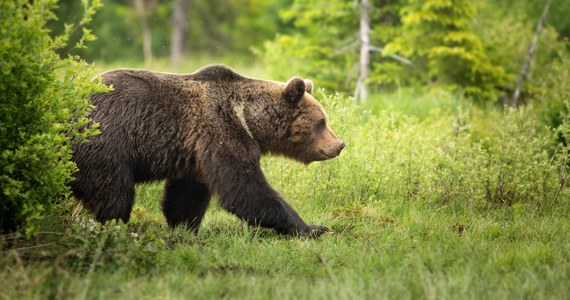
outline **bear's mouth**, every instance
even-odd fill
[[[321,153],[322,154],[328,158],[333,158],[338,156],[338,154],[334,153],[336,154],[331,154],[323,150],[320,151]]]

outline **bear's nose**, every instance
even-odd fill
[[[343,142],[341,142],[340,148],[341,150],[345,148],[346,144]]]

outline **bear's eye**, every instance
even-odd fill
[[[322,119],[318,121],[316,126],[317,130],[322,130],[324,129],[326,125],[326,121],[323,119]]]

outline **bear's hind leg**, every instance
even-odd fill
[[[190,227],[193,231],[197,231],[210,201],[211,195],[208,189],[204,184],[197,182],[193,177],[182,179],[167,179],[165,187],[164,196],[162,202],[162,209],[168,223],[172,227],[184,224]]]
[[[117,188],[108,190],[109,192],[101,196],[96,209],[96,218],[99,222],[103,223],[110,220],[122,220],[125,224],[129,221],[134,201],[135,192],[134,189],[134,182],[130,186],[117,186]]]
[[[134,180],[129,176],[120,176],[106,172],[97,172],[97,170],[82,167],[76,175],[76,179],[72,184],[72,189],[74,196],[80,200],[86,208],[94,213],[97,221],[103,223],[110,220],[121,220],[125,223],[129,222],[130,215],[134,202]]]

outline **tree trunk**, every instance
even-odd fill
[[[359,76],[356,85],[354,97],[355,101],[366,102],[368,97],[368,86],[366,82],[369,75],[370,53],[371,48],[370,43],[370,21],[369,12],[370,6],[368,0],[361,0],[360,7],[360,42],[361,46],[360,50],[359,71]]]
[[[181,61],[186,49],[186,38],[187,34],[188,22],[187,18],[188,14],[189,0],[175,0],[174,3],[172,17],[172,24],[171,43],[170,47],[171,61],[172,66],[176,67]]]
[[[152,62],[152,39],[151,32],[148,25],[147,18],[147,12],[143,0],[134,0],[134,4],[136,13],[141,27],[142,32],[143,44],[143,53],[144,61],[145,65],[150,65]]]
[[[523,82],[526,78],[531,62],[536,50],[536,44],[537,46],[539,36],[543,26],[544,21],[548,13],[551,2],[551,0],[548,0],[545,6],[541,17],[538,22],[533,39],[529,48],[525,62],[517,78],[515,85],[515,90],[510,105],[512,107],[517,107],[520,96],[520,90]]]

